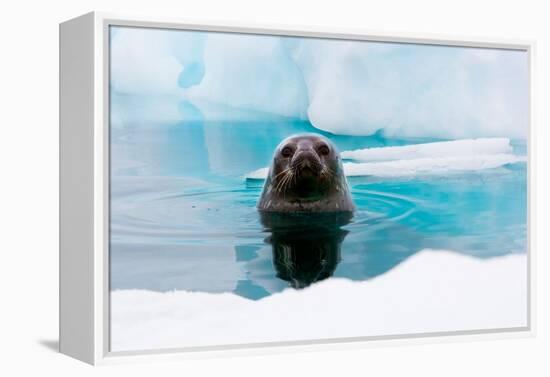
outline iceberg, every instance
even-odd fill
[[[525,254],[515,254],[486,260],[482,260],[442,250],[423,250],[385,274],[371,280],[356,282],[340,278],[331,278],[301,290],[288,289],[256,301],[250,300],[232,293],[214,293],[175,291],[163,293],[144,290],[118,290],[111,292],[111,346],[113,351],[139,350],[232,344],[242,344],[319,339],[412,334],[526,327],[527,323],[527,259]]]
[[[192,101],[203,110],[207,108],[194,102],[198,102],[310,121],[317,129],[340,135],[371,135],[382,129],[387,136],[444,138],[499,137],[526,138],[529,118],[528,55],[523,51],[360,41],[353,41],[295,37],[116,27],[111,34],[111,88],[116,93],[150,97],[170,95]],[[230,111],[228,120],[238,121]]]
[[[296,65],[282,43],[282,37],[218,33],[210,33],[206,41],[204,55],[204,77],[199,84],[186,91],[186,96],[192,100],[200,100],[220,104],[231,107],[301,119],[306,119],[308,102],[307,91],[300,69]],[[235,113],[228,113],[229,117]],[[234,120],[231,116],[229,120]]]
[[[382,128],[387,136],[409,136],[454,138],[503,136],[525,138],[528,122],[528,62],[525,52],[490,49],[462,48],[424,45],[314,39],[303,39],[300,44],[292,49],[293,57],[303,73],[307,85],[309,98],[308,117],[312,124],[319,129],[336,134],[353,135],[371,135]]]
[[[160,96],[182,96],[185,88],[196,84],[202,80],[201,71],[203,50],[206,34],[199,32],[158,29],[119,27],[112,27],[111,33],[110,68],[110,84],[113,91],[118,94],[128,94],[153,98]]]

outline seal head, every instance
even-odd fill
[[[260,211],[277,212],[353,212],[355,207],[351,198],[349,187],[343,171],[340,155],[334,144],[326,137],[316,134],[299,134],[290,137],[282,141],[276,149],[273,158],[258,206]]]

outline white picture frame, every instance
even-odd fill
[[[366,32],[362,30],[318,30],[314,28],[273,25],[244,25],[233,23],[217,23],[213,24],[155,17],[140,17],[93,12],[60,24],[60,352],[91,364],[104,364],[162,359],[178,359],[229,355],[378,346],[382,344],[402,344],[441,341],[455,341],[533,336],[535,332],[534,303],[534,274],[535,252],[533,242],[534,199],[533,118],[533,57],[535,46],[534,41],[460,37],[414,34]],[[109,27],[113,25],[261,34],[427,44],[524,50],[529,54],[529,94],[528,181],[528,326],[519,328],[391,336],[349,338],[326,341],[308,341],[178,349],[140,352],[109,352],[109,216],[109,120],[108,69]]]

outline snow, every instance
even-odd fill
[[[249,300],[231,293],[216,294],[199,292],[177,291],[163,293],[141,290],[121,290],[111,292],[111,351],[159,349],[182,347],[355,337],[522,327],[527,326],[527,258],[523,253],[485,260],[481,260],[444,250],[424,250],[385,274],[367,281],[355,282],[339,278],[329,279],[299,291],[288,289],[257,301]]]

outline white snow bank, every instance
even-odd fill
[[[385,274],[369,281],[355,282],[344,279],[329,279],[300,291],[289,289],[257,301],[252,301],[230,293],[216,294],[180,291],[164,293],[136,290],[115,291],[111,293],[111,346],[113,351],[154,349],[199,346],[386,335],[522,327],[527,325],[527,260],[525,255],[513,255],[486,260],[482,260],[446,251],[424,250]]]
[[[369,148],[350,151],[342,151],[341,158],[350,159],[365,162],[425,158],[430,158],[480,155],[503,154],[512,153],[512,147],[508,138],[480,138],[478,139],[467,139],[439,142],[418,144],[402,146]]]

